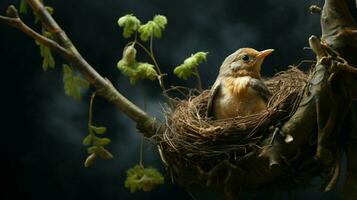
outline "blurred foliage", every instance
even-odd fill
[[[27,14],[27,9],[28,11],[27,7],[28,7],[26,0],[20,0],[20,4],[19,8],[21,8],[19,10],[20,14]]]
[[[39,45],[40,50],[40,54],[43,59],[42,65],[42,69],[45,71],[46,71],[50,68],[55,68],[55,61],[50,48],[36,41],[36,44]],[[50,39],[52,38],[52,34],[51,33],[44,30],[43,31],[43,36],[44,36]]]
[[[90,86],[89,82],[82,78],[82,77],[74,75],[72,67],[71,67],[68,65],[64,64],[63,67],[63,78],[65,94],[74,98],[75,100],[79,101],[81,98],[81,89],[86,89]]]
[[[160,172],[156,169],[151,167],[145,168],[141,165],[137,165],[127,170],[127,177],[125,181],[125,187],[129,189],[130,189],[131,192],[135,192],[139,190],[141,190],[147,192],[151,191],[156,185],[163,184],[164,182],[164,178]]]

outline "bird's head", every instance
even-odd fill
[[[269,49],[262,51],[258,51],[254,49],[250,48],[243,48],[239,49],[235,52],[227,57],[221,66],[220,71],[220,75],[223,76],[231,76],[235,77],[250,76],[254,78],[260,78],[261,65],[266,57],[274,51],[273,49]]]

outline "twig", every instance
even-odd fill
[[[197,86],[200,92],[201,91],[203,90],[202,85],[202,83],[200,75],[198,70],[196,66],[195,71],[195,73],[194,73],[197,78],[197,83],[198,85]]]
[[[18,14],[16,9],[12,4],[7,10],[7,16],[0,16],[0,21],[18,29],[35,40],[59,53],[69,62],[79,69],[79,70],[83,75],[92,85],[96,87],[98,94],[114,104],[123,112],[139,125],[145,124],[144,128],[145,132],[144,136],[150,137],[155,133],[160,126],[157,121],[126,98],[114,88],[110,81],[106,79],[96,72],[92,66],[83,58],[66,34],[60,27],[40,1],[36,0],[27,0],[28,4],[40,19],[44,28],[53,34],[57,41],[57,42],[47,38],[36,32],[23,23]]]
[[[96,95],[96,92],[93,92],[90,99],[90,102],[88,114],[89,118],[88,116],[88,130],[92,131],[91,130],[91,127],[90,126],[92,125],[93,113],[93,102]]]
[[[135,41],[127,44],[135,43],[133,44],[138,44],[146,53],[151,59],[153,62],[156,69],[158,73],[158,77],[159,84],[163,92],[164,96],[170,99],[168,95],[167,94],[165,86],[163,81],[163,77],[166,75],[162,73],[159,66],[153,53],[152,47],[152,43],[150,43],[150,50],[145,47],[144,45],[137,41]]]
[[[21,19],[18,14],[18,12],[14,5],[10,5],[7,10],[7,14],[14,15],[10,17],[2,16],[0,16],[0,21],[6,23],[6,24],[15,28],[21,31],[35,40],[44,45],[54,50],[64,56],[68,55],[70,52],[66,49],[61,46],[56,42],[38,33],[25,24]]]

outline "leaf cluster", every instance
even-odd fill
[[[167,23],[167,19],[165,16],[161,15],[155,15],[153,19],[144,24],[141,24],[141,22],[137,17],[132,14],[128,14],[124,16],[123,16],[118,19],[118,25],[123,28],[123,36],[124,38],[128,38],[132,36],[132,34],[137,33],[137,31],[140,35],[140,39],[143,41],[147,41],[151,38],[160,38],[162,34],[162,32],[165,28]]]
[[[117,64],[118,69],[120,70],[123,75],[129,77],[130,81],[131,84],[135,84],[137,80],[142,79],[144,79],[155,80],[158,75],[154,67],[154,65],[144,62],[137,62],[136,59],[136,50],[134,44],[125,48],[123,52],[123,56],[122,58]]]
[[[178,78],[186,80],[193,75],[195,75],[197,67],[204,61],[206,61],[207,55],[209,53],[205,52],[197,52],[184,60],[183,64],[180,65],[174,68],[174,74],[178,76]]]
[[[63,67],[63,78],[65,94],[72,97],[76,100],[79,101],[81,98],[81,90],[89,88],[89,84],[86,80],[79,76],[75,75],[71,66],[64,64]]]
[[[36,41],[36,44],[39,46],[40,50],[40,54],[43,59],[42,65],[42,69],[45,71],[46,71],[50,68],[55,68],[55,61],[50,48],[45,46],[40,43]],[[43,30],[43,35],[46,37],[51,39],[52,38],[52,34],[49,32]]]
[[[95,126],[90,124],[88,130],[89,134],[83,139],[83,145],[88,146],[87,151],[89,155],[84,163],[85,167],[90,167],[98,157],[102,158],[103,159],[108,160],[113,158],[113,155],[104,147],[107,145],[112,141],[109,138],[105,137],[100,137],[97,135],[103,135],[106,131],[106,127],[99,126]]]
[[[130,189],[131,192],[135,192],[139,190],[141,190],[147,192],[151,191],[155,186],[159,185],[164,183],[164,178],[160,172],[156,169],[152,167],[144,168],[143,166],[139,165],[135,165],[135,166],[127,170],[127,177],[125,181],[125,187],[129,189]]]

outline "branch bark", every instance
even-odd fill
[[[53,35],[56,41],[47,38],[36,32],[24,23],[19,16],[16,8],[12,4],[7,11],[7,16],[0,16],[0,21],[5,23],[21,31],[35,40],[48,47],[60,54],[70,63],[77,68],[82,74],[96,89],[98,94],[102,96],[107,100],[117,106],[120,110],[134,121],[143,134],[147,137],[151,137],[159,130],[161,125],[152,117],[126,98],[113,86],[109,80],[101,76],[82,56],[78,51],[69,38],[40,1],[36,0],[26,0],[28,4],[39,18],[41,20],[43,27]]]

